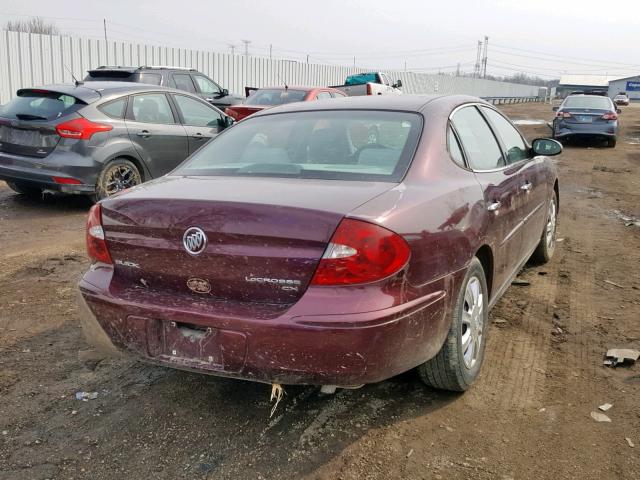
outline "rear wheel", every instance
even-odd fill
[[[99,176],[96,186],[96,193],[92,195],[92,200],[98,201],[126,189],[142,183],[142,176],[137,166],[129,160],[122,158],[117,158],[106,164]]]
[[[614,148],[616,145],[617,141],[615,137],[613,138],[611,138],[607,139],[607,147],[612,148]]]
[[[549,203],[546,222],[538,244],[534,252],[531,257],[531,262],[538,264],[543,264],[548,262],[552,257],[555,250],[556,243],[557,221],[557,196],[555,190]]]
[[[12,182],[6,181],[7,185],[15,192],[29,197],[37,198],[42,196],[42,189],[38,187],[18,182]]]
[[[452,319],[451,327],[446,340],[439,353],[433,358],[418,367],[418,373],[425,384],[436,388],[454,391],[466,391],[477,377],[480,371],[484,356],[488,323],[488,297],[485,273],[479,260],[475,256],[468,269],[458,296]]]

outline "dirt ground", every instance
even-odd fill
[[[610,347],[640,347],[640,225],[628,225],[640,216],[640,105],[623,108],[621,137],[615,150],[593,144],[569,145],[558,159],[561,187],[558,249],[550,265],[525,269],[520,276],[531,284],[511,287],[492,313],[487,358],[477,385],[463,395],[445,393],[424,387],[413,372],[357,390],[343,390],[332,396],[321,395],[316,387],[289,387],[273,419],[269,419],[269,386],[170,370],[127,360],[97,361],[77,353],[88,348],[81,335],[74,298],[77,280],[88,264],[84,251],[84,219],[89,205],[83,199],[47,197],[42,202],[22,198],[0,183],[0,479],[110,479],[114,478],[205,479],[576,479],[636,479],[640,474],[640,365],[614,369],[602,367],[603,353]],[[514,119],[551,120],[550,105],[528,104],[503,108]],[[589,414],[608,401],[610,423],[596,423]],[[520,127],[531,138],[550,134],[545,124]],[[74,398],[77,391],[98,392],[98,398],[84,402]]]

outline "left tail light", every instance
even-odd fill
[[[114,128],[110,125],[93,122],[83,117],[75,119],[60,124],[55,127],[56,131],[60,137],[84,140],[88,140],[96,133],[109,131]]]
[[[86,240],[88,257],[94,262],[99,262],[107,264],[113,264],[106,244],[104,230],[102,224],[102,219],[101,204],[96,204],[90,209],[87,221]]]
[[[373,88],[371,83],[367,83],[366,86],[366,95],[373,95]]]
[[[401,236],[383,227],[355,219],[343,219],[335,232],[320,261],[311,283],[313,285],[331,286],[369,283],[392,276],[406,266],[410,256],[409,246]]]

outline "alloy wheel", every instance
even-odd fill
[[[130,188],[141,183],[140,174],[133,168],[127,165],[112,165],[106,173],[104,183],[106,196],[110,196],[125,189]]]
[[[476,276],[472,276],[467,283],[465,291],[461,327],[461,339],[462,351],[464,363],[467,369],[472,369],[476,364],[481,354],[482,343],[484,339],[483,335],[484,325],[484,297],[480,280]]]

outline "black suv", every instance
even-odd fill
[[[221,87],[205,75],[193,69],[179,67],[159,66],[125,67],[117,66],[102,66],[90,71],[83,81],[114,81],[133,82],[164,86],[189,92],[202,98],[208,102],[224,111],[225,108],[242,102],[244,98],[230,94],[228,90]]]

